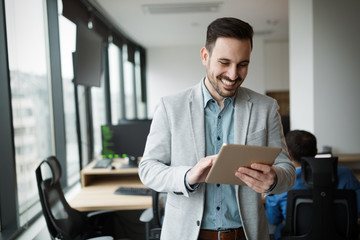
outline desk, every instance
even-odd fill
[[[348,167],[352,170],[354,174],[360,182],[360,154],[334,154],[335,157],[338,157],[338,166],[341,166]]]
[[[114,192],[119,186],[138,187],[145,187],[141,182],[138,176],[138,168],[119,168],[123,163],[123,159],[115,159],[112,165],[117,168],[113,170],[105,169],[92,169],[96,162],[97,161],[92,162],[81,171],[81,180],[82,188],[81,190],[70,203],[71,207],[84,212],[88,211],[111,210],[139,210],[151,207],[152,201],[151,196],[141,196],[119,195],[114,194]]]
[[[360,163],[360,154],[334,154],[335,157],[338,157],[338,162],[341,163]]]

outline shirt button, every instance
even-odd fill
[[[217,138],[217,140],[220,140],[221,139],[219,135]]]
[[[217,187],[220,187],[220,184],[217,184]]]
[[[197,226],[200,226],[200,221],[199,220],[196,222]]]
[[[220,209],[219,205],[216,209],[219,211]]]
[[[221,119],[221,115],[220,116],[219,114],[218,119]]]

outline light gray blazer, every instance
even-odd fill
[[[203,215],[206,184],[202,183],[197,191],[191,192],[187,191],[184,182],[184,175],[192,167],[205,155],[205,132],[203,99],[200,83],[195,86],[177,94],[162,98],[153,118],[143,157],[139,165],[139,175],[142,182],[149,187],[157,191],[168,193],[164,221],[161,235],[161,239],[168,240],[184,239],[189,240],[197,240]],[[271,193],[281,193],[287,191],[293,186],[296,177],[295,170],[288,156],[278,112],[278,106],[275,100],[245,88],[239,87],[235,102],[234,127],[234,143],[241,144],[279,147],[283,149],[275,161],[274,167],[278,178],[278,183]],[[269,239],[268,226],[261,194],[246,186],[236,186],[238,195],[229,197],[236,197],[241,218],[245,233],[248,240],[256,240]]]

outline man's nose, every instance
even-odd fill
[[[238,74],[237,67],[235,66],[231,66],[228,70],[228,77],[232,80],[236,80],[238,78]]]

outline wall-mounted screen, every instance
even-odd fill
[[[101,87],[102,60],[102,45],[103,41],[102,37],[92,30],[80,22],[77,25],[76,44],[75,67],[75,83],[91,87]]]

